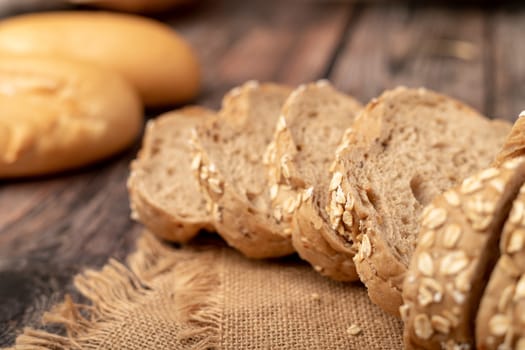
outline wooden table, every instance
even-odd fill
[[[197,103],[217,109],[223,94],[232,87],[249,79],[284,82],[292,85],[328,77],[338,88],[366,102],[385,89],[401,84],[411,86],[426,86],[466,101],[489,116],[513,120],[525,106],[525,8],[515,4],[481,9],[474,6],[446,7],[396,4],[368,5],[340,1],[312,0],[279,1],[275,0],[249,0],[215,1],[211,0],[181,12],[163,15],[159,19],[171,24],[192,43],[200,55],[204,69],[204,89]],[[46,179],[0,182],[0,346],[10,345],[22,327],[36,325],[42,312],[63,298],[64,293],[74,292],[71,284],[72,276],[86,267],[101,267],[111,255],[122,260],[132,250],[141,226],[131,221],[125,184],[128,173],[128,165],[139,147],[138,141],[133,149],[102,164],[76,172]]]

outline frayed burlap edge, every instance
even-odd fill
[[[90,304],[75,304],[67,294],[64,301],[43,315],[42,324],[59,324],[65,328],[65,335],[59,335],[26,327],[22,334],[17,337],[15,345],[9,349],[26,350],[99,349],[103,339],[107,338],[104,333],[107,324],[127,316],[126,311],[134,304],[155,293],[152,281],[164,274],[176,272],[174,291],[177,295],[178,309],[177,322],[184,326],[178,335],[180,342],[191,340],[191,348],[198,350],[219,348],[222,310],[222,264],[217,264],[216,258],[222,258],[222,251],[198,252],[190,249],[175,250],[164,245],[149,233],[145,233],[137,242],[138,250],[128,258],[128,268],[112,259],[100,271],[88,270],[75,277],[74,285],[79,292],[89,300]]]

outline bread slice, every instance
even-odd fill
[[[514,124],[511,131],[504,144],[501,151],[499,153],[494,162],[494,165],[499,165],[505,161],[525,154],[525,111],[522,111],[519,116],[517,120]]]
[[[188,107],[183,109],[170,112],[148,122],[142,146],[137,158],[131,163],[131,171],[128,181],[128,187],[133,218],[143,223],[151,232],[164,239],[177,242],[185,242],[191,239],[202,229],[212,230],[211,218],[206,208],[206,199],[200,194],[198,184],[192,173],[191,166],[192,159],[189,141],[193,129],[205,121],[215,117],[215,113],[210,110],[198,107]]]
[[[442,95],[423,89],[398,88],[384,93],[377,99],[370,102],[354,123],[353,130],[336,156],[336,162],[331,184],[329,212],[332,227],[341,237],[358,243],[359,250],[354,259],[358,274],[367,287],[371,300],[390,313],[397,314],[402,301],[401,296],[402,282],[415,246],[415,240],[419,231],[419,216],[423,207],[439,194],[475,172],[488,166],[494,158],[510,128],[510,124],[490,121],[462,103]]]
[[[249,82],[233,90],[225,96],[220,114],[221,120],[209,123],[204,127],[198,128],[194,143],[195,163],[200,186],[209,197],[213,205],[212,213],[217,231],[230,245],[249,257],[256,258],[276,257],[290,254],[294,251],[289,237],[284,234],[284,225],[272,215],[269,186],[265,167],[261,161],[265,151],[272,139],[274,129],[283,105],[291,90],[283,86],[272,84],[259,84],[255,82]]]
[[[514,200],[510,214],[506,222],[500,241],[500,256],[497,263],[492,272],[480,304],[476,320],[476,344],[478,348],[490,350],[507,349],[525,349],[525,218],[524,214],[525,204],[525,186],[522,186],[518,198]]]
[[[474,324],[479,304],[489,276],[498,256],[498,241],[512,204],[525,180],[525,158],[517,158],[506,162],[499,168],[489,168],[464,180],[462,184],[438,197],[424,211],[421,219],[422,227],[416,249],[405,280],[403,292],[404,304],[400,310],[405,326],[404,338],[406,349],[466,349],[474,347]]]
[[[328,190],[330,175],[328,170],[333,160],[334,154],[344,132],[352,123],[362,105],[353,98],[337,91],[326,81],[319,82],[301,86],[292,93],[285,104],[272,142],[268,148],[265,161],[269,168],[269,182],[271,190],[273,213],[292,234],[294,247],[301,257],[309,262],[323,274],[339,280],[356,280],[357,276],[353,262],[345,254],[341,254],[337,251],[346,248],[344,243],[334,249],[323,238],[322,231],[331,229],[327,223],[328,215],[325,210],[326,201],[324,195]],[[292,226],[292,217],[296,218]]]

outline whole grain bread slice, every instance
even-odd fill
[[[421,231],[403,288],[404,305],[399,309],[405,325],[404,339],[406,349],[468,349],[474,347],[474,325],[479,304],[489,277],[498,257],[498,241],[512,204],[525,180],[525,158],[521,157],[506,162],[499,168],[488,168],[464,180],[461,185],[445,192],[424,209],[421,219]]]
[[[345,131],[352,123],[362,105],[353,98],[337,91],[325,80],[300,86],[290,95],[285,104],[275,132],[273,141],[268,148],[265,159],[269,169],[269,182],[274,216],[283,222],[286,230],[292,233],[294,247],[301,257],[309,262],[321,273],[339,280],[356,280],[357,276],[353,262],[338,251],[346,248],[344,243],[334,248],[323,238],[322,232],[331,229],[328,223],[328,215],[325,210],[325,194],[328,189],[330,178],[329,168],[331,164],[337,147]]]
[[[403,278],[413,252],[419,228],[418,218],[422,210],[436,195],[458,183],[467,176],[488,166],[496,155],[510,129],[510,124],[500,121],[490,121],[465,105],[451,98],[423,89],[398,88],[387,92],[371,102],[357,118],[351,131],[337,154],[329,196],[330,202],[328,210],[332,227],[341,238],[358,243],[359,250],[354,259],[359,276],[367,287],[371,300],[390,313],[397,314],[402,301],[401,294]]]
[[[131,170],[127,185],[130,197],[130,202],[133,218],[143,223],[151,232],[164,239],[177,242],[186,242],[195,236],[201,229],[212,230],[211,218],[206,208],[205,198],[200,194],[198,184],[192,173],[191,166],[192,159],[189,141],[193,128],[216,116],[213,111],[199,107],[188,107],[178,110],[169,112],[149,121],[146,128],[142,146],[137,158],[131,164]]]
[[[294,251],[289,238],[284,232],[284,225],[272,215],[271,202],[266,169],[261,160],[268,145],[272,139],[273,133],[283,105],[292,90],[286,87],[269,83],[261,84],[254,82],[249,82],[225,95],[220,113],[220,121],[213,121],[202,127],[198,128],[194,140],[195,163],[200,186],[209,197],[212,204],[212,214],[217,232],[225,239],[227,243],[249,257],[256,258],[276,257],[290,254]]]
[[[525,214],[525,186],[521,186],[519,195],[513,202],[511,211],[504,227],[500,242],[500,256],[496,265],[492,271],[486,288],[480,303],[476,319],[476,344],[479,349],[493,350],[510,349],[516,349],[521,350],[525,349]]]

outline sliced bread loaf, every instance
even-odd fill
[[[322,231],[332,230],[327,223],[328,215],[325,210],[326,202],[325,194],[328,190],[330,178],[329,168],[344,131],[351,125],[362,105],[353,98],[337,91],[326,81],[319,82],[301,86],[294,91],[286,101],[272,142],[268,148],[265,160],[269,168],[269,181],[274,216],[292,233],[294,247],[301,257],[309,262],[323,274],[339,280],[356,280],[357,276],[353,262],[338,251],[346,249],[346,244],[342,242],[333,248],[323,237]],[[292,217],[296,218],[292,226]]]
[[[263,155],[271,140],[282,107],[291,90],[286,87],[273,84],[259,84],[255,82],[249,82],[231,91],[224,99],[219,121],[212,121],[205,126],[198,128],[194,140],[195,163],[200,186],[209,197],[213,207],[212,211],[217,232],[225,239],[227,243],[249,257],[260,258],[283,256],[293,252],[291,241],[284,233],[284,225],[272,213],[269,187],[266,169],[262,162]]]
[[[133,218],[143,223],[151,232],[164,239],[177,242],[185,242],[192,238],[202,229],[213,229],[204,197],[199,193],[199,186],[192,173],[191,166],[192,161],[189,140],[194,127],[215,116],[215,112],[199,107],[189,107],[183,109],[167,113],[148,122],[142,146],[137,158],[131,165],[131,171],[128,181],[128,187]]]
[[[525,206],[525,186],[522,186],[518,198],[512,203],[512,209],[504,227],[500,242],[500,256],[496,265],[492,271],[480,304],[476,320],[476,344],[479,349],[494,350],[510,349],[525,350],[525,218],[524,214]]]
[[[467,176],[488,166],[496,155],[510,129],[510,124],[490,121],[462,103],[442,95],[423,89],[398,88],[387,92],[368,104],[356,120],[353,127],[337,155],[331,185],[329,210],[331,227],[342,237],[349,241],[357,242],[359,249],[354,259],[359,276],[367,287],[371,300],[390,313],[397,314],[401,302],[402,281],[414,249],[419,227],[418,218],[422,210],[436,195],[458,183]]]
[[[405,325],[405,348],[410,349],[472,349],[474,345],[474,325],[478,307],[488,279],[498,256],[498,241],[512,204],[525,180],[525,158],[517,158],[506,162],[499,168],[489,168],[480,172],[476,175],[465,179],[460,186],[445,192],[424,209],[421,219],[421,231],[403,288],[404,305],[399,309]]]

